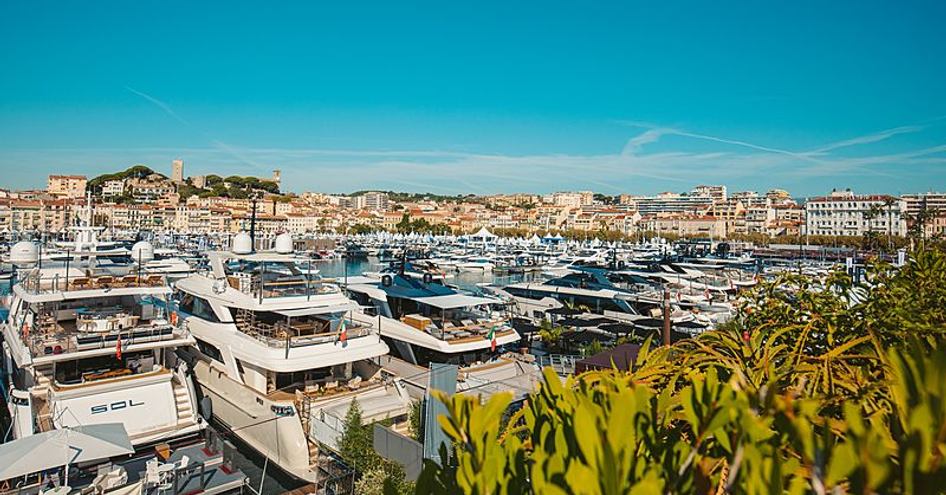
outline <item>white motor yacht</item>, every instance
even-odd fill
[[[178,439],[199,433],[205,426],[197,414],[196,397],[186,362],[178,358],[177,350],[192,346],[195,341],[167,310],[171,290],[164,276],[139,274],[133,266],[127,266],[124,276],[98,270],[94,252],[76,254],[65,261],[45,261],[40,267],[38,248],[34,243],[20,242],[11,250],[10,261],[20,267],[12,291],[7,320],[2,324],[3,344],[3,365],[7,371],[7,403],[13,422],[10,437],[17,438],[66,427],[118,422],[123,423],[135,447]]]
[[[370,323],[356,317],[360,308],[335,285],[324,282],[292,253],[292,240],[286,233],[276,238],[276,251],[254,252],[249,234],[237,234],[232,251],[208,253],[210,272],[195,274],[177,282],[178,311],[197,341],[193,366],[202,396],[202,411],[230,429],[236,436],[294,477],[312,482],[320,479],[320,443],[334,448],[342,430],[342,421],[353,401],[357,400],[367,421],[405,418],[411,401],[399,379],[376,363],[389,350]]]

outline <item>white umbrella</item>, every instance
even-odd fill
[[[75,463],[102,460],[115,456],[135,453],[123,424],[119,423],[106,423],[101,424],[63,428],[29,436],[0,445],[0,481]],[[65,482],[68,484],[68,469]]]

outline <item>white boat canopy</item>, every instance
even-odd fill
[[[472,296],[461,294],[450,294],[448,295],[424,297],[414,299],[419,302],[442,309],[447,309],[468,307],[486,304],[494,304],[502,302],[496,299]]]
[[[100,424],[62,428],[29,436],[0,445],[0,480],[6,480],[71,464],[103,460],[111,457],[135,453],[123,423],[106,423]]]

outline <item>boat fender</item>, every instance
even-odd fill
[[[381,280],[382,284],[384,287],[388,287],[392,286],[393,282],[393,278],[389,275],[384,275]]]
[[[178,322],[178,315],[176,311],[172,311],[170,314],[170,321],[171,325],[176,326],[177,326]]]
[[[428,284],[432,283],[433,279],[433,276],[429,273],[424,273],[423,278],[423,282],[424,284]]]
[[[200,400],[200,404],[199,404],[201,415],[204,418],[208,420],[212,418],[213,410],[212,401],[211,397],[204,395]]]

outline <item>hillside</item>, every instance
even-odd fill
[[[131,178],[140,178],[157,173],[150,168],[144,165],[136,165],[120,172],[100,175],[90,180],[87,184],[87,188],[97,194],[101,193],[101,187],[106,181],[117,180],[123,180]],[[157,174],[165,178],[167,177],[162,174]]]

